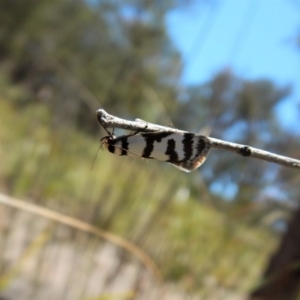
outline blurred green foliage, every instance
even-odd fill
[[[180,1],[168,1],[163,3],[144,1],[45,1],[2,0],[0,14],[0,162],[0,186],[2,191],[61,211],[123,236],[145,249],[158,263],[166,278],[179,281],[189,290],[201,292],[202,286],[223,287],[245,291],[253,285],[265,261],[276,243],[277,234],[268,217],[273,211],[289,211],[300,191],[294,183],[299,181],[299,174],[272,164],[243,158],[214,150],[199,173],[186,174],[159,162],[117,157],[103,151],[99,152],[94,164],[93,159],[99,146],[99,129],[94,112],[100,107],[123,118],[140,118],[168,126],[168,114],[179,128],[194,131],[204,128],[214,137],[246,144],[295,158],[300,144],[294,133],[283,129],[276,116],[276,109],[289,93],[289,87],[279,87],[267,80],[248,81],[225,70],[206,83],[196,86],[181,87],[178,82],[181,66],[180,56],[169,40],[164,25],[164,15]]]

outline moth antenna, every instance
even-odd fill
[[[97,160],[97,156],[99,152],[99,151],[102,147],[103,143],[101,143],[95,155],[91,165],[91,170],[93,170],[95,164],[96,158]]]

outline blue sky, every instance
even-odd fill
[[[169,35],[177,48],[181,52],[184,63],[184,68],[181,80],[186,84],[195,84],[204,82],[212,77],[215,73],[224,68],[230,68],[237,74],[250,79],[267,78],[282,86],[289,84],[293,86],[292,94],[278,110],[278,116],[285,126],[292,126],[299,117],[299,109],[300,99],[300,49],[297,49],[296,42],[297,35],[300,34],[300,0],[220,0],[211,5],[195,1],[191,6],[171,11],[167,16],[166,23]]]

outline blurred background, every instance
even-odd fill
[[[115,156],[100,150],[93,164],[101,139],[106,134],[96,120],[95,111],[101,107],[111,114],[127,119],[139,118],[154,123],[209,135],[224,140],[244,144],[286,156],[299,158],[300,141],[299,118],[300,90],[300,2],[296,0],[171,0],[167,1],[107,0],[0,0],[0,255],[0,300],[29,299],[80,299],[84,300],[131,299],[245,299],[266,282],[263,276],[273,254],[280,250],[291,219],[298,206],[300,173],[296,170],[253,159],[247,159],[223,151],[213,150],[203,166],[195,172],[184,173],[165,163]],[[296,252],[300,254],[300,245],[295,245]]]

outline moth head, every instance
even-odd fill
[[[100,139],[100,148],[106,150],[108,150],[108,148],[110,144],[109,142],[113,139],[112,138],[111,136],[106,136]]]

